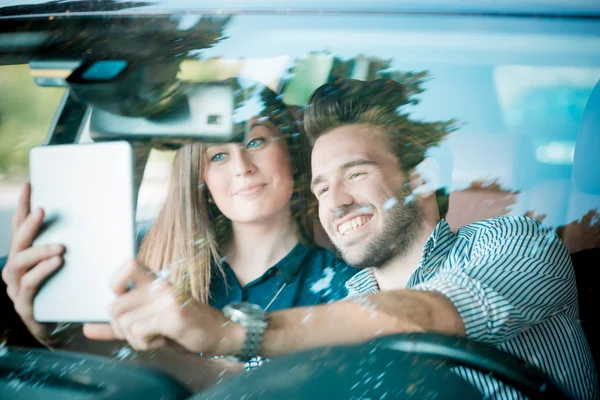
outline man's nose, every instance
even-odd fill
[[[327,196],[328,205],[329,211],[333,214],[334,218],[338,212],[342,209],[354,203],[354,199],[350,192],[342,185],[331,185],[329,189],[329,196]]]
[[[244,176],[253,173],[256,169],[256,167],[252,161],[251,156],[243,149],[239,149],[239,151],[236,151],[234,155],[235,167],[235,174],[238,176]]]

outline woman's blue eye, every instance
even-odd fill
[[[256,148],[262,145],[265,141],[265,139],[263,138],[257,138],[250,140],[246,146],[247,149],[251,149]]]
[[[224,153],[218,153],[214,155],[210,158],[211,162],[217,162],[221,161],[225,158],[226,154]]]
[[[361,175],[362,175],[362,173],[354,172],[356,173],[352,173],[350,176],[350,179],[352,179],[356,178]]]

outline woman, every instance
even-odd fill
[[[344,281],[354,273],[352,269],[336,261],[328,251],[313,245],[314,223],[313,197],[310,191],[310,147],[306,136],[301,133],[292,115],[283,102],[268,88],[259,86],[251,89],[239,89],[237,115],[255,115],[237,126],[246,137],[244,144],[234,143],[205,145],[199,144],[187,145],[178,150],[172,173],[169,194],[160,215],[141,246],[139,260],[154,271],[171,267],[171,283],[190,292],[193,298],[220,308],[232,301],[249,301],[271,310],[325,302],[341,298]],[[310,290],[317,281],[327,277],[328,267],[336,269],[336,277],[330,290]]]
[[[355,271],[338,260],[328,251],[312,244],[314,216],[310,191],[309,144],[285,105],[268,87],[241,85],[236,90],[237,107],[234,113],[236,128],[247,136],[243,144],[233,143],[207,145],[199,144],[184,145],[177,152],[173,167],[169,193],[164,206],[141,246],[138,261],[162,279],[168,278],[169,286],[176,289],[179,298],[212,305],[218,309],[233,301],[248,301],[270,310],[328,302],[345,297],[343,284]],[[62,246],[31,246],[43,218],[43,211],[29,212],[29,187],[25,188],[14,220],[13,241],[8,261],[2,275],[17,311],[33,335],[43,344],[52,345],[51,326],[37,323],[33,318],[33,299],[41,283],[61,266]],[[162,299],[157,294],[156,299],[145,298],[149,305]],[[137,289],[128,288],[132,295]]]

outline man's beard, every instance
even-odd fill
[[[417,240],[423,221],[420,211],[416,202],[410,202],[403,205],[400,201],[385,214],[380,216],[386,221],[382,232],[376,237],[371,239],[366,245],[361,255],[353,259],[347,255],[343,248],[337,247],[346,262],[356,268],[361,269],[372,267],[377,268],[385,267],[392,259],[404,256],[409,250],[413,243]]]

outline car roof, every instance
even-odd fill
[[[285,13],[312,12],[400,13],[494,14],[532,16],[556,16],[586,18],[600,18],[600,2],[587,0],[456,0],[372,0],[368,2],[361,0],[332,0],[325,2],[321,0],[252,0],[210,0],[206,1],[184,0],[168,0],[132,1],[110,0],[71,1],[9,0],[4,0],[0,12],[0,17],[18,17],[66,13],[91,14],[119,12],[119,14],[168,13],[178,12],[193,13],[207,12],[218,13],[275,12]]]

